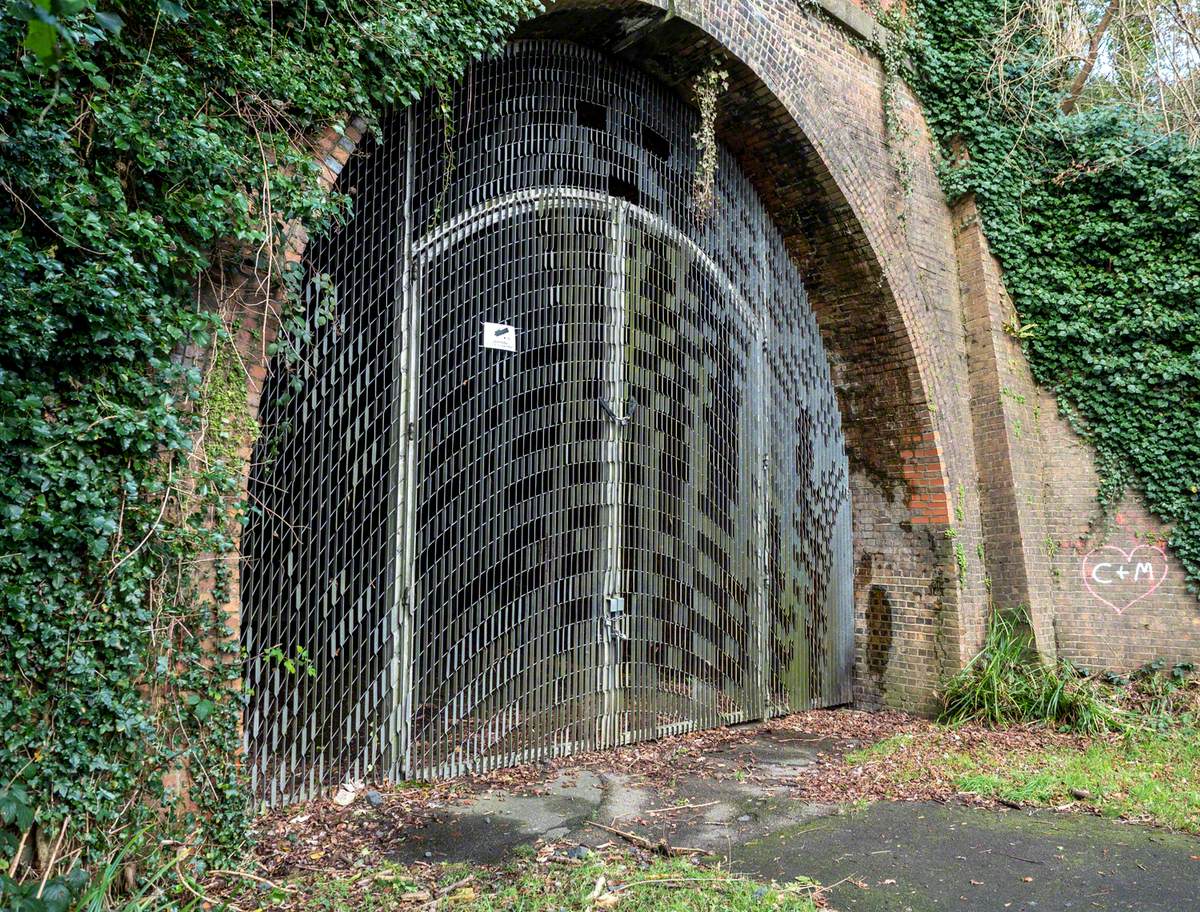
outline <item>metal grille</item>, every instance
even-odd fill
[[[294,341],[298,365],[275,364],[269,380],[251,490],[257,509],[245,536],[244,637],[248,655],[247,753],[255,791],[271,803],[305,797],[341,778],[440,777],[849,699],[852,625],[848,478],[836,403],[815,321],[781,240],[731,155],[721,150],[713,217],[700,221],[690,206],[697,117],[685,104],[639,72],[570,44],[524,41],[473,70],[449,98],[428,98],[389,118],[349,164],[342,185],[355,197],[353,218],[307,253],[308,331]],[[317,675],[292,674],[268,656],[273,646],[289,656],[306,649]]]

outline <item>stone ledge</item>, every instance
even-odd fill
[[[850,0],[812,0],[818,8],[838,23],[857,36],[868,41],[874,41],[877,24],[874,16]]]

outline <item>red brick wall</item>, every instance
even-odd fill
[[[1088,667],[1129,671],[1155,659],[1200,663],[1200,608],[1194,595],[1188,592],[1183,569],[1167,550],[1165,562],[1147,552],[1162,545],[1164,526],[1149,513],[1140,497],[1128,492],[1114,514],[1102,517],[1096,503],[1098,481],[1092,448],[1073,432],[1050,395],[1038,389],[1034,400],[1040,407],[1039,435],[1046,467],[1046,521],[1049,537],[1042,545],[1048,572],[1047,582],[1054,604],[1053,629],[1059,655]],[[1115,579],[1121,569],[1136,571],[1136,564],[1151,559],[1155,575],[1151,583],[1143,575],[1140,586]],[[1135,552],[1131,564],[1121,552]],[[1090,588],[1083,577],[1095,572]],[[1166,575],[1159,580],[1161,566],[1166,568]],[[1109,568],[1096,566],[1109,561]]]
[[[983,484],[996,486],[1007,479],[1009,508],[985,517],[985,526],[1006,542],[1004,550],[988,558],[993,597],[998,605],[1029,604],[1041,653],[1066,658],[1090,668],[1128,671],[1153,660],[1200,662],[1200,606],[1187,588],[1182,568],[1163,546],[1164,526],[1150,515],[1141,499],[1130,491],[1113,513],[1104,516],[1097,501],[1098,479],[1092,447],[1075,433],[1050,394],[1035,385],[1015,334],[1015,310],[1003,287],[1000,268],[987,248],[972,200],[956,206],[960,260],[969,338],[992,349],[972,366],[974,372],[993,376],[990,389],[981,388],[974,422]]]

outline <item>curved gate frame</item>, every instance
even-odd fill
[[[686,233],[651,211],[606,194],[576,188],[558,187],[521,190],[483,203],[430,231],[411,245],[405,267],[407,321],[405,339],[421,339],[420,317],[422,310],[418,281],[422,261],[492,224],[501,223],[521,213],[584,206],[592,209],[609,224],[609,342],[607,403],[600,402],[611,419],[607,439],[608,496],[606,598],[622,591],[620,499],[622,456],[622,430],[633,417],[629,412],[620,354],[624,334],[626,273],[622,251],[630,225],[637,224],[681,247],[717,281],[756,333],[759,349],[754,386],[760,393],[763,385],[761,349],[769,327],[764,314],[754,308],[714,260]],[[399,646],[394,653],[394,693],[398,694],[393,732],[393,778],[429,778],[460,774],[470,767],[454,764],[433,768],[415,764],[412,754],[412,687],[414,654],[413,639],[418,600],[414,562],[416,531],[415,443],[420,424],[416,385],[410,380],[404,385],[406,444],[401,474],[407,479],[398,510],[403,519],[397,549],[404,556],[400,564],[394,628]],[[582,744],[555,745],[547,750],[534,747],[530,756],[513,755],[486,758],[486,766],[501,766],[585,748],[610,748],[624,743],[675,734],[702,726],[700,720],[688,720],[649,731],[623,731],[617,718],[621,695],[612,640],[621,637],[618,618],[600,616],[598,638],[597,690],[605,696],[594,739]],[[725,724],[767,717],[773,709],[767,703],[767,664],[758,665],[757,695],[742,713],[724,715]],[[766,655],[769,634],[762,589],[757,592],[758,612],[756,627],[758,655]],[[406,343],[407,379],[420,376],[418,344]],[[765,422],[759,422],[758,461],[767,470]],[[761,500],[755,511],[764,511],[768,485],[759,481]],[[765,561],[765,542],[760,530],[758,545],[760,563]],[[619,415],[608,403],[626,403],[626,415]]]
[[[402,387],[406,418],[390,423],[390,452],[406,454],[402,459],[393,459],[388,487],[393,493],[395,508],[389,513],[389,535],[397,555],[402,555],[400,572],[391,574],[385,651],[390,651],[386,687],[376,684],[364,688],[355,705],[319,724],[319,730],[303,722],[300,741],[285,742],[312,701],[323,697],[291,696],[281,724],[268,720],[267,753],[287,748],[291,756],[280,761],[279,772],[274,771],[275,758],[261,756],[252,768],[269,776],[272,789],[278,788],[284,798],[296,797],[332,776],[375,774],[386,769],[391,776],[442,775],[566,751],[571,745],[535,748],[530,752],[444,764],[436,768],[414,765],[411,756],[414,713],[412,680],[414,620],[418,595],[412,587],[417,476],[412,448],[418,388],[407,380]],[[643,221],[689,250],[744,310],[752,311],[734,280],[712,260],[705,249],[673,224],[654,213],[608,194],[576,188],[555,187],[551,189],[517,191],[453,216],[448,222],[418,240],[413,240],[413,191],[403,193],[402,270],[403,306],[394,309],[394,337],[404,344],[395,355],[394,381],[419,375],[419,320],[422,309],[417,298],[414,264],[431,255],[438,243],[452,243],[455,232],[476,231],[489,221],[509,217],[522,206],[584,204],[613,215],[613,234],[622,234],[631,221]],[[838,607],[828,651],[821,650],[830,675],[847,671],[852,631],[850,607],[848,498],[843,452],[841,473],[831,476],[833,495],[829,533],[835,536],[834,548],[843,555],[832,575],[834,588],[828,595]],[[757,651],[762,660],[757,672],[762,677],[787,674],[797,681],[817,658],[816,654],[785,650],[778,656],[771,644],[766,622],[757,631]],[[603,724],[588,746],[603,745],[733,720],[715,717],[708,721],[686,720],[669,727],[654,725],[653,730],[619,731],[617,726]],[[797,353],[806,364],[801,372],[830,382],[811,312],[805,308],[802,293],[790,306],[798,307],[794,317],[809,326],[818,348]],[[354,711],[356,720],[372,716],[375,710],[361,702],[370,697],[392,701],[388,724],[379,732],[353,731],[354,722],[346,712]],[[760,686],[761,704],[738,718],[759,716],[812,703],[811,698],[792,703],[784,692],[770,694]],[[761,375],[782,369],[780,365],[798,352],[763,351],[766,340],[761,338],[754,370]],[[407,112],[407,140],[403,146],[405,179],[411,183],[418,168],[414,162],[416,112]],[[770,571],[779,585],[797,586],[790,572],[809,558],[798,554],[782,557]],[[783,501],[799,495],[801,486],[776,479],[772,485],[761,483],[758,497]],[[811,643],[825,636],[817,627],[802,628],[797,623],[790,633]],[[847,695],[848,682],[838,678],[833,689],[818,698],[821,702],[838,702],[838,692]],[[760,552],[767,548],[767,540],[779,541],[779,528],[763,528],[756,536]],[[752,254],[762,261],[772,254],[759,234]],[[760,421],[758,447],[765,452],[769,447],[765,439],[773,433]],[[609,377],[611,399],[620,400],[619,372]],[[840,441],[835,403],[822,420],[833,420],[833,435]],[[608,545],[610,554],[620,547],[620,523],[608,524],[618,537]],[[611,429],[616,446],[610,452],[619,452],[618,419],[625,416],[618,411]],[[308,630],[318,633],[329,626],[319,619],[305,624]],[[797,424],[794,433],[805,439],[815,431],[810,426]],[[245,625],[249,637],[256,636],[254,621]],[[257,737],[248,724],[247,735],[252,744]],[[721,166],[728,173],[731,161],[726,157]],[[620,467],[620,458],[610,458],[610,464]],[[612,365],[620,367],[621,358],[611,358]],[[604,718],[611,719],[617,711],[609,709]],[[329,747],[339,738],[345,739],[341,746]],[[326,594],[318,593],[322,605],[328,600]],[[611,663],[603,663],[603,671],[611,671]],[[619,567],[610,567],[610,588],[613,574]],[[775,611],[769,604],[763,614]],[[831,403],[833,391],[825,390]]]

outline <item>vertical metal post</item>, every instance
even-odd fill
[[[606,436],[607,491],[606,496],[606,567],[604,575],[604,590],[600,599],[599,633],[601,658],[599,669],[602,706],[599,740],[601,747],[611,747],[619,740],[620,688],[618,663],[620,646],[617,637],[616,619],[611,616],[611,599],[622,597],[621,548],[622,426],[613,415],[624,414],[624,348],[626,313],[627,205],[622,202],[612,206],[607,257],[607,336],[605,348],[607,381],[605,391],[610,412]]]
[[[772,290],[770,269],[761,269],[759,277],[761,303],[757,310],[756,340],[752,378],[752,393],[755,415],[755,472],[757,479],[753,527],[755,536],[757,583],[754,601],[755,623],[756,692],[751,709],[761,720],[771,715],[770,675],[772,635],[768,595],[771,569],[768,543],[771,478],[769,431],[775,416],[771,414],[771,402],[768,396],[767,353],[772,323],[766,316]],[[764,236],[760,233],[755,253],[759,263],[766,263],[768,255]]]
[[[414,233],[411,226],[415,137],[413,108],[405,113],[405,139],[404,246],[401,285],[402,302],[394,330],[403,352],[403,376],[400,384],[403,407],[396,419],[399,425],[398,444],[394,452],[399,474],[397,513],[399,517],[395,547],[396,559],[391,631],[393,637],[392,690],[393,710],[392,779],[408,778],[411,774],[412,666],[413,627],[415,612],[417,405],[420,359],[420,304],[417,279],[413,270],[412,238]]]

